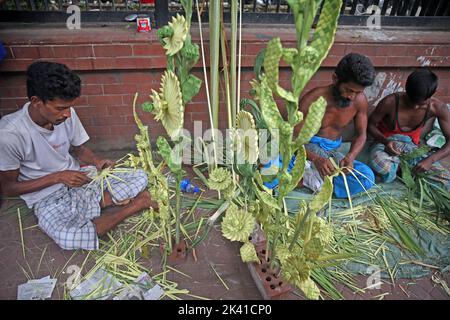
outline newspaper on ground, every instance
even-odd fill
[[[57,281],[57,279],[52,279],[48,276],[43,278],[30,280],[26,283],[22,284],[18,286],[18,291],[17,300],[42,300],[50,298],[54,289]]]
[[[69,292],[72,299],[77,300],[106,300],[112,297],[115,291],[121,287],[122,287],[122,283],[120,282],[113,276],[102,269],[98,269],[94,274],[84,281],[79,284],[76,288]]]
[[[136,279],[133,283],[128,285],[124,285],[123,290],[118,295],[113,298],[113,300],[157,300],[164,294],[164,290],[160,286],[154,282],[150,276],[146,272],[142,272]]]
[[[148,291],[144,293],[144,300],[158,300],[163,296],[164,292],[164,290],[157,284],[152,288],[148,290]]]

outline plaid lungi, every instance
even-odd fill
[[[397,173],[400,162],[400,158],[397,156],[392,156],[385,152],[385,144],[377,143],[370,149],[370,166],[375,172],[381,176],[383,182],[389,183],[395,180],[397,176]],[[394,141],[395,148],[403,154],[407,154],[418,148],[418,146],[414,144],[409,136],[401,135],[392,135],[386,139],[390,141]],[[429,177],[429,179],[442,183],[450,191],[450,172],[443,167],[439,162],[434,162],[430,169],[431,172],[437,172],[436,174]],[[428,154],[408,161],[408,163],[411,168],[431,154]]]
[[[69,250],[78,249],[94,250],[98,249],[99,243],[95,226],[92,220],[100,215],[101,210],[100,203],[102,196],[102,188],[100,182],[94,182],[80,187],[71,188],[64,186],[35,204],[34,208],[34,212],[38,219],[39,227],[58,244],[61,248]],[[113,173],[120,179],[109,178],[108,183],[103,180],[103,191],[107,190],[111,195],[115,203],[123,201],[134,197],[146,188],[148,179],[146,173],[142,170],[131,170],[127,172]]]

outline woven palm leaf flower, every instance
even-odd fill
[[[328,223],[322,218],[315,215],[311,215],[308,219],[312,219],[313,227],[312,225],[311,237],[316,237],[321,240],[322,245],[326,246],[332,242],[334,238],[334,234],[332,225]],[[296,223],[300,223],[304,218],[305,212],[299,212],[296,217]],[[307,228],[303,228],[300,232],[300,239],[306,239],[307,233]]]
[[[249,163],[255,163],[258,157],[259,152],[258,145],[258,135],[256,129],[255,122],[252,114],[246,111],[240,111],[236,117],[237,141],[237,151],[242,154],[245,161]]]
[[[164,116],[164,112],[166,107],[167,107],[167,104],[164,104],[158,92],[152,89],[152,94],[151,92],[150,98],[152,99],[154,108],[153,111],[155,118],[156,121],[160,121]]]
[[[240,209],[234,204],[228,208],[221,224],[224,237],[232,241],[237,241],[244,242],[248,241],[248,238],[252,232],[254,228],[255,222],[255,218],[249,213],[244,210]]]
[[[282,265],[285,263],[285,262],[292,254],[287,245],[283,244],[278,244],[275,251],[276,253],[276,255]]]
[[[248,211],[254,215],[258,214],[261,208],[260,207],[259,200],[257,199],[253,200],[255,201],[251,201],[248,207]]]
[[[173,31],[172,36],[163,38],[164,43],[163,48],[166,49],[166,55],[171,56],[175,54],[182,49],[185,40],[188,33],[188,25],[184,17],[178,14],[177,13],[176,17],[172,17],[172,21],[167,24],[171,27]]]
[[[240,249],[240,253],[242,261],[246,263],[249,262],[260,262],[256,252],[256,250],[254,246],[251,242],[246,242]]]
[[[170,217],[169,210],[167,206],[160,206],[159,209],[159,217],[164,220],[169,219]]]
[[[323,219],[319,217],[318,216],[316,220],[314,223],[313,228],[313,232],[316,232],[315,237],[319,238],[321,242],[323,245],[327,245],[331,243],[333,241],[334,237],[333,227]],[[317,227],[317,232],[316,230]]]
[[[217,191],[221,191],[226,189],[231,185],[232,181],[232,177],[230,173],[230,172],[223,168],[217,168],[213,170],[212,171],[209,176],[208,183],[209,188]]]
[[[307,298],[311,300],[318,300],[320,296],[320,290],[315,283],[315,282],[310,278],[305,281],[300,283],[298,287],[302,290],[306,297]]]
[[[184,117],[184,106],[182,102],[182,96],[178,79],[176,75],[171,70],[166,70],[161,80],[161,87],[159,93],[153,90],[151,96],[154,107],[153,111],[156,121],[161,121],[164,127],[171,138],[175,137],[183,127]]]
[[[297,255],[292,255],[285,260],[284,264],[282,264],[282,275],[285,280],[299,287],[301,283],[307,280],[310,276],[311,267],[307,262],[303,256]]]
[[[324,247],[325,246],[329,244],[333,241],[334,237],[333,227],[323,219],[317,216],[311,216],[310,219],[313,219],[313,225],[311,235],[313,238],[317,238],[321,243]],[[305,239],[306,237],[306,229],[302,229],[301,234],[302,238]]]
[[[306,259],[310,261],[314,261],[318,259],[322,253],[324,249],[323,244],[320,238],[316,237],[312,238],[305,244],[304,249],[304,254]]]

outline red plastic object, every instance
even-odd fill
[[[137,22],[137,32],[150,32],[151,28],[151,24],[150,19],[148,16],[138,16],[136,20]]]
[[[155,0],[141,0],[141,2],[140,0],[141,4],[154,4]]]

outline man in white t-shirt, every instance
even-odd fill
[[[50,236],[62,249],[98,249],[98,237],[106,233],[128,217],[144,209],[155,205],[146,189],[147,185],[147,176],[143,170],[130,170],[114,174],[121,179],[110,179],[107,183],[90,180],[87,169],[80,167],[79,160],[85,164],[96,166],[89,168],[100,170],[114,165],[114,161],[97,157],[85,144],[89,138],[73,107],[75,99],[80,95],[80,78],[63,64],[39,61],[32,64],[27,71],[27,94],[30,101],[21,109],[0,119],[0,180],[2,192],[7,196],[20,196],[34,212],[38,219],[40,228]],[[121,209],[113,213],[101,214],[101,209],[112,205],[122,205]],[[70,154],[69,149],[76,157]]]

